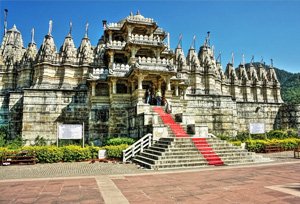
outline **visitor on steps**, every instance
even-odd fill
[[[161,106],[161,93],[159,89],[156,91],[156,94],[157,106]]]
[[[151,95],[150,92],[149,88],[147,88],[145,94],[145,103],[148,104],[149,104]]]
[[[172,106],[170,101],[166,99],[164,99],[165,108],[165,112],[169,114],[172,112]]]

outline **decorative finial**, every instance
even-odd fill
[[[53,23],[51,19],[49,22],[49,24],[48,35],[50,35],[51,37]]]
[[[216,60],[217,62],[221,64],[221,52],[219,52],[219,54]]]
[[[207,34],[207,36],[205,40],[204,46],[210,46],[210,31],[208,31]]]
[[[195,49],[195,45],[196,35],[194,35],[193,38],[192,43],[190,49]]]
[[[102,20],[103,30],[105,30],[107,26],[107,20]]]
[[[271,68],[273,68],[273,59],[269,59],[271,60]]]
[[[131,10],[130,15],[131,16],[133,16],[133,12]]]
[[[250,62],[252,64],[254,61],[254,56],[253,54]]]
[[[34,28],[32,28],[31,33],[31,44],[35,44],[34,39]]]
[[[232,52],[231,59],[231,63],[233,67],[234,65],[234,53]]]
[[[215,47],[216,46],[212,45],[212,50],[211,48],[212,52],[212,57],[214,58]]]
[[[242,54],[242,64],[244,68],[245,66],[245,56],[246,55]]]
[[[168,51],[170,48],[170,33],[168,31],[167,36],[167,41]]]
[[[135,15],[141,15],[139,10],[137,10],[137,14]]]
[[[69,26],[69,31],[68,35],[71,36],[72,32],[72,21],[70,21]]]
[[[87,39],[88,35],[88,31],[89,23],[87,21],[85,28],[85,36]]]
[[[260,61],[263,65],[264,61],[263,56],[261,56],[261,61]]]
[[[183,37],[181,33],[179,37],[179,41],[177,47],[178,48],[182,48],[182,37]]]
[[[7,31],[7,19],[8,13],[8,9],[4,9],[4,36]]]

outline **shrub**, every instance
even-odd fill
[[[78,161],[82,161],[87,160],[92,158],[90,150],[88,147],[83,148],[79,146],[71,145],[70,146],[66,146],[59,148],[62,150],[63,154],[63,161],[68,162]]]
[[[282,130],[272,130],[268,132],[267,135],[268,139],[282,139],[287,138],[289,137],[287,132],[286,132]]]
[[[104,149],[108,152],[106,152],[108,157],[113,158],[122,158],[123,154],[123,150],[124,150],[130,145],[124,144],[120,144],[122,145],[114,146],[106,146],[102,148]]]
[[[248,138],[249,140],[249,134],[250,136],[249,132],[245,131],[241,132],[238,132],[236,136],[236,140],[238,140],[243,142],[247,140]]]
[[[105,145],[109,146],[111,145],[115,146],[124,144],[131,145],[136,141],[132,138],[126,137],[121,137],[119,138],[109,138],[105,143]]]
[[[251,139],[258,140],[266,140],[267,139],[266,134],[252,134],[251,137]]]
[[[231,141],[229,142],[235,146],[241,146],[241,143],[243,142],[239,141]]]
[[[228,136],[229,135],[220,134],[216,136],[219,138],[219,139],[228,141],[232,140],[232,137]]]
[[[268,145],[276,145],[280,146],[283,150],[287,151],[288,150],[292,150],[298,146],[299,144],[300,146],[300,139],[294,138],[290,138],[286,139],[280,139],[262,140],[247,140],[246,143],[246,149],[249,151],[260,153],[265,152],[265,147]]]
[[[261,153],[265,151],[265,147],[267,143],[267,141],[263,140],[254,140],[250,139],[246,141],[246,148],[247,150],[252,152]]]
[[[91,156],[92,159],[98,158],[98,152],[101,148],[102,150],[102,148],[95,146],[87,146],[88,150],[89,149]]]
[[[35,151],[38,162],[43,163],[53,163],[62,161],[63,156],[63,151],[59,148],[55,146],[26,146],[21,149]]]

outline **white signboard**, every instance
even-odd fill
[[[207,138],[208,136],[208,127],[206,126],[203,126],[199,127],[199,137],[202,138]]]
[[[265,124],[263,123],[250,123],[250,129],[249,127],[250,134],[264,134],[265,132]]]
[[[58,138],[61,139],[82,139],[82,132],[83,134],[82,128],[82,124],[60,124],[58,128]]]

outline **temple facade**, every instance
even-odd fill
[[[283,103],[280,92],[280,86],[273,67],[266,69],[263,65],[255,66],[251,63],[247,66],[243,63],[236,68],[233,63],[228,63],[224,72],[219,60],[215,58],[213,47],[209,42],[209,34],[198,52],[192,45],[185,56],[180,42],[174,51],[170,49],[169,34],[161,28],[153,19],[144,17],[139,12],[135,15],[131,14],[117,23],[107,23],[103,20],[104,32],[96,46],[91,45],[88,35],[88,24],[84,35],[78,48],[75,47],[72,36],[72,25],[61,47],[57,49],[52,32],[52,22],[49,23],[49,30],[42,44],[39,49],[34,41],[34,30],[30,44],[24,49],[22,36],[16,26],[6,32],[3,38],[0,50],[0,97],[1,107],[0,124],[8,124],[12,138],[19,134],[30,143],[39,135],[52,142],[56,140],[58,123],[85,125],[85,137],[87,142],[100,141],[109,136],[123,136],[140,137],[148,132],[152,132],[158,136],[162,134],[167,134],[162,128],[151,107],[156,104],[155,92],[160,91],[164,103],[166,98],[172,105],[172,115],[180,117],[180,121],[183,126],[193,125],[198,126],[207,126],[212,133],[234,135],[239,131],[248,130],[250,123],[264,123],[266,130],[284,127],[279,113]],[[150,100],[146,100],[146,90]]]

